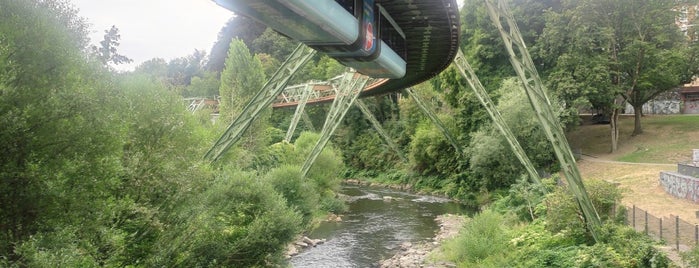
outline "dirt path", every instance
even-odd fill
[[[623,197],[622,201],[625,205],[630,206],[635,205],[640,208],[646,210],[651,214],[660,217],[673,217],[676,215],[687,222],[695,224],[699,224],[696,214],[699,209],[699,204],[693,202],[688,200],[676,198],[670,194],[666,193],[659,183],[659,175],[661,171],[671,171],[676,170],[676,165],[668,164],[640,163],[634,163],[620,162],[586,157],[577,163],[584,180],[592,180],[597,179],[619,184],[619,186],[622,190]]]

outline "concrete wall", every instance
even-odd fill
[[[694,100],[696,101],[685,101],[684,105],[684,109],[683,113],[686,114],[699,114],[699,100]]]
[[[643,114],[679,114],[681,113],[680,109],[680,105],[681,101],[677,100],[652,100],[644,104],[642,108]],[[626,103],[626,107],[625,112],[629,114],[634,114],[634,109],[630,104]]]
[[[678,163],[678,173],[679,173],[686,176],[690,176],[695,178],[699,178],[699,166],[696,166],[692,164],[688,164]]]
[[[660,183],[667,193],[669,193],[676,197],[690,200],[695,202],[699,202],[699,179],[690,176],[684,175],[674,172],[660,172]]]

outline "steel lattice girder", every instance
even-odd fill
[[[336,96],[328,113],[322,130],[321,131],[321,136],[304,163],[301,170],[303,175],[306,176],[311,167],[341,122],[344,117],[359,95],[359,94],[370,78],[352,71],[344,74],[340,82],[339,86],[336,87],[337,91]]]
[[[488,113],[495,125],[506,139],[515,154],[528,173],[532,181],[540,185],[541,183],[540,178],[535,168],[535,167],[506,123],[492,101],[470,65],[460,49],[455,57],[454,64],[466,80],[481,103]]]
[[[455,150],[460,154],[463,155],[463,152],[456,140],[446,128],[442,122],[427,106],[418,94],[411,88],[408,88],[404,90],[410,95],[425,114],[434,123],[447,139]]]
[[[396,152],[396,153],[403,162],[409,162],[405,156],[398,146],[392,139],[383,129],[381,125],[378,121],[373,115],[369,109],[364,103],[364,102],[357,98],[355,105],[362,111],[364,115],[370,122],[379,135],[383,138],[385,142],[392,150]]]
[[[216,161],[235,143],[240,139],[242,135],[259,116],[264,109],[270,106],[275,99],[280,95],[293,75],[316,53],[316,51],[302,44],[300,44],[261,89],[256,94],[244,108],[240,115],[233,121],[222,135],[212,147],[207,152],[203,158]]]
[[[491,20],[499,31],[509,54],[511,63],[523,84],[526,93],[546,136],[553,147],[566,179],[569,188],[573,193],[582,211],[589,229],[595,240],[599,241],[597,233],[598,229],[601,225],[601,221],[586,191],[574,157],[557,116],[553,111],[545,89],[532,60],[515,21],[504,0],[497,0],[497,5],[491,0],[486,0],[486,6]],[[501,18],[505,19],[509,30],[505,30],[501,22]]]
[[[300,99],[298,99],[299,103],[296,107],[295,112],[287,132],[284,140],[287,142],[291,142],[291,139],[293,135],[297,125],[300,119],[304,113],[304,109],[309,97],[313,91],[313,85],[309,83],[302,86],[303,90]]]

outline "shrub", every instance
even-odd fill
[[[545,198],[543,210],[545,209],[547,227],[551,232],[556,233],[565,230],[569,231],[581,241],[585,240],[588,244],[593,242],[592,238],[588,231],[580,210],[572,194],[564,187],[559,187]],[[589,180],[585,182],[588,194],[600,217],[604,220],[608,219],[613,216],[615,204],[619,202],[621,195],[618,189],[614,185],[607,182],[596,180]]]
[[[320,198],[318,193],[313,187],[302,175],[299,166],[289,165],[285,165],[278,168],[273,169],[266,174],[266,179],[270,181],[275,190],[283,195],[286,200],[288,205],[296,210],[302,215],[303,223],[305,225],[309,223],[312,218],[313,211],[317,211],[319,199]]]
[[[464,267],[471,267],[481,263],[488,263],[494,267],[502,267],[508,264],[504,262],[506,253],[510,251],[511,249],[507,242],[511,239],[509,230],[506,226],[506,218],[502,215],[491,210],[485,210],[465,224],[458,237],[447,242],[444,247],[448,253],[446,257]]]
[[[159,255],[152,260],[151,266],[201,267],[205,266],[248,267],[268,264],[280,259],[283,250],[300,229],[301,216],[288,207],[282,195],[277,193],[269,182],[257,178],[248,173],[233,170],[227,171],[212,184],[209,189],[193,199],[190,205],[182,208],[181,215],[181,222],[159,241]]]

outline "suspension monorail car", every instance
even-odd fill
[[[334,58],[346,66],[351,67],[366,75],[377,78],[402,78],[406,72],[407,53],[405,35],[401,29],[384,8],[373,0],[213,0],[218,4],[238,14],[248,16],[269,26],[276,31],[293,39],[300,41],[309,46]]]

